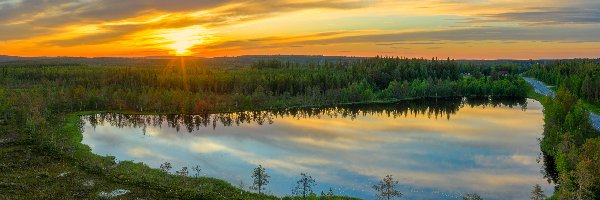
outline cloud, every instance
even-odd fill
[[[462,42],[500,40],[504,42],[521,41],[549,41],[556,45],[545,53],[536,52],[530,54],[545,54],[537,57],[570,57],[574,55],[595,55],[594,50],[582,42],[599,41],[596,36],[600,29],[600,3],[595,0],[538,0],[524,1],[502,0],[470,0],[466,1],[450,0],[295,0],[174,0],[170,1],[150,0],[0,0],[0,42],[6,42],[2,54],[28,55],[115,56],[166,54],[172,50],[154,34],[166,29],[182,29],[199,26],[211,32],[215,39],[192,48],[194,55],[211,56],[254,54],[275,54],[279,53],[370,56],[379,53],[393,53],[419,57],[433,54],[465,57],[505,57],[516,52],[499,45],[490,45],[489,56],[483,55],[480,51],[455,53],[452,48]],[[92,51],[82,51],[87,45],[99,45]],[[429,44],[442,49],[427,49]],[[408,48],[413,51],[401,51]]]
[[[96,25],[105,31],[67,39],[53,40],[43,44],[51,44],[63,46],[71,46],[81,41],[81,44],[92,44],[113,39],[118,39],[122,36],[132,34],[138,31],[150,29],[185,27],[195,25],[200,25],[204,27],[214,27],[227,25],[265,18],[281,13],[309,9],[323,8],[330,9],[347,9],[358,8],[368,5],[369,1],[354,0],[332,1],[319,0],[311,1],[278,1],[272,0],[266,1],[250,0],[238,2],[223,0],[219,1],[205,0],[196,1],[180,0],[167,1],[151,0],[132,0],[126,1],[118,0],[74,1],[58,0],[48,0],[40,2],[35,0],[24,0],[15,3],[7,4],[0,4],[0,27],[16,23],[22,24],[20,32],[12,31],[6,31],[0,36],[0,40],[24,39],[45,34],[49,32],[58,33],[57,27],[84,25]],[[108,25],[106,23],[126,21],[135,18],[143,18],[144,16],[155,17],[164,16],[157,21],[136,24],[137,27]],[[25,35],[18,34],[30,30],[38,30]]]
[[[502,156],[493,156],[477,155],[473,157],[473,159],[477,165],[481,166],[486,167],[505,168],[509,166],[519,165],[528,166],[528,167],[536,165],[536,158],[531,156],[515,154],[516,155]]]
[[[407,45],[442,45],[450,41],[456,42],[475,41],[544,41],[548,42],[552,41],[567,42],[600,42],[600,39],[594,34],[600,32],[600,25],[598,26],[593,26],[571,27],[567,29],[561,26],[533,27],[501,27],[479,28],[470,28],[439,30],[428,30],[413,32],[389,33],[369,33],[365,34],[359,31],[335,32],[319,33],[288,37],[270,37],[258,38],[247,40],[233,40],[220,42],[210,45],[204,45],[199,48],[206,49],[261,49],[265,48],[302,47],[313,45],[348,44],[349,43],[370,43],[380,46]],[[145,26],[128,26],[108,27],[110,31],[63,40],[56,40],[48,41],[44,44],[67,46],[83,44],[95,44],[118,39],[138,31],[146,30]],[[432,40],[441,42],[423,42]],[[164,26],[165,29],[171,26]]]
[[[134,157],[139,158],[147,158],[161,160],[171,160],[174,158],[160,154],[144,147],[139,146],[139,147],[130,148],[127,150],[127,154]]]
[[[383,46],[400,45],[428,45],[439,44],[443,44],[445,43],[435,42],[395,42],[391,43],[379,43],[374,45]]]
[[[522,22],[537,25],[566,24],[577,24],[600,23],[600,8],[566,8],[568,9],[560,8],[541,8],[537,11],[527,11],[507,12],[503,13],[482,15],[480,18],[471,19],[467,21],[473,23],[490,22]]]
[[[457,29],[439,30],[396,33],[373,34],[353,36],[349,36],[327,39],[299,42],[299,44],[312,44],[335,43],[378,43],[389,42],[412,41],[437,40],[469,41],[486,40],[530,40],[528,41],[550,40],[554,41],[569,40],[600,41],[600,39],[594,33],[600,32],[600,26],[572,27],[566,29],[560,26],[553,26],[551,27],[505,27],[483,28]]]
[[[67,39],[51,40],[42,42],[41,44],[46,45],[65,46],[88,45],[99,44],[116,40],[121,38],[129,34],[131,34],[144,29],[143,27],[134,25],[126,25],[124,26],[106,26],[104,31],[92,34],[79,36],[73,38]]]
[[[487,23],[501,22],[518,23],[529,25],[545,25],[568,24],[595,24],[600,23],[600,2],[593,0],[575,0],[571,1],[553,0],[513,2],[507,1],[495,0],[493,1],[483,1],[473,4],[464,4],[464,10],[476,8],[480,6],[485,6],[496,9],[479,10],[477,12],[467,15],[462,15],[469,17],[466,19],[457,19],[472,24],[479,24],[484,25]]]
[[[0,13],[6,13],[1,16],[4,21],[16,21],[31,17],[32,13],[42,13],[34,16],[34,23],[38,24],[41,23],[54,21],[58,18],[67,18],[68,20],[83,21],[110,21],[124,19],[137,16],[144,12],[154,11],[161,12],[175,12],[190,11],[209,8],[227,3],[229,1],[216,0],[218,1],[206,0],[191,1],[185,0],[159,1],[160,0],[131,0],[127,1],[115,0],[70,1],[66,0],[46,0],[42,1],[34,0],[23,0],[18,3],[6,5],[1,8]]]
[[[0,24],[0,41],[5,40],[12,40],[23,39],[33,37],[40,35],[51,33],[53,31],[50,29],[32,27],[28,25],[24,24],[14,24],[6,25]]]
[[[380,32],[365,33],[360,31],[337,32],[331,33],[326,37],[316,37],[314,33],[301,36],[294,36],[293,38],[277,37],[272,37],[258,38],[251,40],[242,40],[226,41],[206,46],[200,47],[206,49],[221,49],[225,48],[242,49],[255,49],[265,45],[282,47],[295,46],[328,45],[334,45],[356,43],[369,43],[378,46],[386,46],[403,45],[407,46],[420,45],[441,45],[449,43],[463,44],[469,41],[502,41],[506,42],[523,41],[527,41],[592,42],[600,42],[600,38],[597,37],[596,33],[600,32],[600,25],[594,26],[579,26],[566,28],[562,26],[528,27],[530,26],[506,27],[464,28],[441,30],[426,30],[410,32],[400,32],[396,33]]]

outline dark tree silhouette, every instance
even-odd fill
[[[160,167],[161,171],[168,173],[169,173],[169,172],[172,168],[172,167],[171,163],[167,162],[165,162],[161,164]]]
[[[182,167],[182,169],[178,171],[176,171],[176,174],[180,176],[188,176],[189,172],[188,171],[188,167]]]
[[[327,198],[333,198],[334,194],[332,188],[330,187],[328,192],[327,193]]]
[[[462,199],[465,200],[483,200],[483,198],[477,194],[475,193],[468,193],[464,195],[463,194]]]
[[[196,178],[200,177],[202,169],[201,169],[199,165],[197,165],[191,168],[194,170],[195,174],[194,173],[195,178]]]
[[[315,181],[311,176],[304,173],[302,173],[300,174],[301,178],[297,181],[297,184],[293,191],[294,194],[297,195],[301,195],[303,199],[306,199],[308,195],[309,195],[313,192],[312,187],[315,186]]]
[[[270,176],[266,173],[266,169],[259,165],[258,167],[254,169],[254,170],[251,177],[254,179],[253,184],[251,187],[251,189],[257,190],[259,194],[262,194],[262,190],[263,191],[265,186],[269,183],[269,180]]]
[[[371,186],[378,192],[377,195],[377,199],[384,200],[390,200],[396,198],[401,198],[403,194],[400,191],[395,188],[398,184],[398,181],[393,179],[392,175],[386,175],[378,184]]]

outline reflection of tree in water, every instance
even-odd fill
[[[540,156],[544,158],[538,158],[538,162],[542,162],[543,163],[542,168],[540,171],[544,177],[548,182],[549,183],[554,183],[555,185],[555,190],[558,190],[560,185],[559,180],[559,175],[558,171],[556,167],[556,162],[554,157],[543,152],[542,152]]]
[[[440,119],[444,118],[448,119],[460,109],[465,106],[476,107],[495,107],[502,106],[511,107],[518,106],[525,110],[528,102],[523,98],[517,99],[463,98],[446,98],[444,99],[423,99],[390,103],[343,105],[315,108],[295,108],[278,110],[260,111],[249,111],[226,113],[209,114],[189,115],[185,114],[165,115],[130,115],[111,113],[105,113],[81,117],[90,123],[93,128],[97,127],[95,125],[108,123],[119,128],[126,127],[143,128],[144,132],[147,126],[161,127],[165,121],[169,127],[174,128],[178,131],[183,127],[189,132],[199,128],[212,126],[214,130],[218,124],[226,126],[255,123],[259,125],[274,123],[276,118],[292,117],[297,119],[329,117],[332,118],[346,118],[355,119],[359,116],[385,116],[394,118],[411,116],[426,116],[430,118]]]

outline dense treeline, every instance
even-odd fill
[[[585,108],[583,101],[564,87],[560,87],[554,100],[547,100],[544,106],[544,119],[545,121],[543,137],[540,143],[546,163],[546,171],[548,179],[557,183],[557,189],[554,197],[561,199],[596,199],[600,197],[600,175],[597,174],[600,170],[600,134],[591,126],[588,112]]]
[[[96,57],[92,58],[82,57],[24,57],[6,56],[0,55],[0,64],[28,66],[36,66],[52,64],[57,65],[63,65],[74,64],[85,65],[108,66],[166,66],[175,64],[179,64],[179,57],[171,56],[153,56],[136,58],[114,57]],[[244,56],[207,58],[197,57],[185,57],[187,62],[196,63],[200,65],[229,69],[233,69],[247,66],[253,63],[263,60],[283,60],[295,63],[306,64],[321,64],[329,62],[350,61],[364,59],[360,57],[332,56],[327,56],[287,55],[242,55]],[[487,61],[485,64],[489,64]]]
[[[545,123],[543,137],[540,143],[544,156],[546,176],[558,185],[553,198],[564,199],[596,199],[600,198],[600,157],[600,133],[592,127],[586,103],[598,104],[600,95],[600,64],[595,60],[576,60],[572,61],[558,61],[542,65],[535,65],[527,74],[545,82],[558,86],[555,99],[547,98],[544,102],[544,119]]]
[[[571,60],[569,61],[557,61],[542,65],[534,65],[527,73],[528,75],[536,78],[548,84],[553,85],[566,87],[570,91],[580,98],[588,102],[595,104],[600,104],[600,61],[596,60]]]
[[[392,100],[429,97],[484,96],[507,96],[522,97],[526,96],[526,83],[514,74],[514,68],[503,66],[491,67],[458,63],[450,60],[434,60],[387,58],[373,58],[356,61],[347,61],[314,65],[304,65],[278,61],[257,62],[250,67],[233,70],[224,70],[197,65],[185,65],[185,60],[181,60],[182,66],[154,67],[150,66],[124,67],[69,65],[65,66],[43,65],[38,67],[22,66],[6,66],[2,68],[0,80],[6,88],[33,89],[47,98],[48,109],[62,112],[88,110],[120,110],[189,113],[195,113],[245,109],[261,109],[275,107],[286,107],[304,105],[319,105],[380,100]]]

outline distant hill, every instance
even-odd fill
[[[0,56],[0,62],[14,61],[22,59],[22,57],[15,56],[1,55]]]
[[[356,60],[365,58],[357,57],[333,56],[309,55],[244,55],[246,56],[208,58],[185,56],[187,57],[165,56],[131,57],[97,57],[93,58],[81,57],[29,57],[7,56],[0,56],[0,66],[2,63],[9,64],[38,64],[87,65],[110,66],[118,65],[133,66],[145,66],[168,65],[179,65],[179,59],[184,58],[187,63],[192,64],[201,64],[218,67],[224,67],[231,68],[247,66],[255,62],[262,60],[278,60],[284,62],[289,62],[303,64],[316,64],[328,62],[334,62]]]
[[[248,66],[261,60],[275,60],[300,64],[321,64],[327,62],[333,62],[354,61],[367,58],[367,57],[328,56],[318,55],[248,55],[229,57],[220,57],[208,58],[188,56],[183,57],[171,56],[124,57],[97,57],[93,58],[83,57],[24,57],[4,55],[0,55],[0,67],[2,64],[23,65],[34,64],[57,65],[85,65],[110,66],[179,66],[181,57],[185,59],[186,64],[224,68],[235,68]],[[528,68],[535,64],[543,64],[556,61],[556,59],[530,60],[521,60],[499,59],[497,60],[456,60],[456,62],[489,65],[499,65],[509,63]],[[593,59],[600,62],[600,59]],[[570,59],[574,61],[579,59]]]

